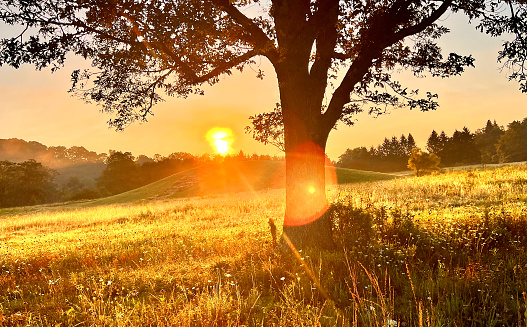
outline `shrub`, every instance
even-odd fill
[[[432,171],[438,170],[441,159],[436,155],[432,153],[423,152],[420,148],[414,148],[410,157],[408,161],[408,168],[409,168],[415,171],[418,177],[423,175]]]

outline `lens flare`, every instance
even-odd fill
[[[234,140],[232,129],[228,128],[218,127],[214,127],[207,132],[206,137],[208,141],[214,149],[216,153],[221,155],[225,155],[229,153],[231,149],[231,145]]]
[[[290,150],[292,154],[288,159],[289,160],[286,166],[286,176],[290,179],[286,185],[286,212],[283,225],[288,227],[303,226],[313,223],[324,215],[328,208],[329,204],[327,199],[326,192],[330,191],[329,186],[337,184],[336,171],[325,154],[324,149],[313,142],[306,142],[296,146]]]

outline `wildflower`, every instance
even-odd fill
[[[281,277],[280,280],[283,281],[285,280],[285,277]]]

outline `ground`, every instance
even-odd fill
[[[298,325],[325,326],[521,326],[527,324],[527,205],[527,165],[453,171],[432,176],[399,178],[385,181],[355,183],[330,187],[327,193],[332,203],[328,213],[332,218],[338,252],[301,252],[300,258],[279,254],[273,245],[268,220],[273,217],[280,231],[285,202],[283,189],[206,195],[189,198],[161,197],[154,199],[133,192],[116,198],[87,202],[3,210],[0,219],[0,324],[44,326],[51,325],[183,326]],[[161,183],[150,187],[162,190]]]

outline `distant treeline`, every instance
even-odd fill
[[[13,139],[0,139],[0,160],[15,162],[22,162],[31,159],[41,163],[46,166],[52,168],[56,168],[74,164],[90,162],[94,163],[103,162],[107,159],[107,153],[97,154],[96,152],[90,151],[81,146],[75,146],[68,148],[64,146],[54,146],[48,147],[38,142],[21,140],[21,139],[11,138]]]
[[[521,121],[513,121],[506,128],[488,120],[486,126],[472,133],[468,128],[464,127],[461,131],[457,130],[450,137],[443,131],[438,134],[435,130],[431,132],[427,142],[426,150],[437,155],[441,158],[441,167],[446,167],[462,165],[500,163],[527,161],[527,117]],[[352,149],[347,149],[339,158],[336,165],[340,167],[384,172],[405,170],[412,148],[415,147],[415,141],[410,133],[407,137],[403,135],[399,138],[394,137],[390,139],[386,138],[382,144],[376,147],[359,147]]]
[[[198,156],[182,152],[176,152],[166,157],[157,154],[152,158],[142,155],[135,157],[129,152],[123,152],[110,150],[108,154],[98,154],[81,147],[47,147],[37,142],[28,142],[16,139],[0,140],[0,190],[0,207],[8,207],[40,204],[61,201],[91,199],[121,193],[153,182],[188,169],[221,161],[244,160],[283,160],[283,157],[256,154],[246,155],[241,151],[235,155],[222,156],[206,154]],[[46,163],[37,162],[35,158],[39,158]],[[68,178],[61,176],[64,171]]]
[[[352,149],[347,149],[340,157],[335,166],[363,170],[367,170],[383,172],[405,170],[412,150],[416,146],[415,141],[412,135],[408,133],[408,136],[402,135],[399,139],[393,136],[391,139],[385,138],[384,142],[375,148],[372,146],[368,149],[364,147],[359,147]]]

